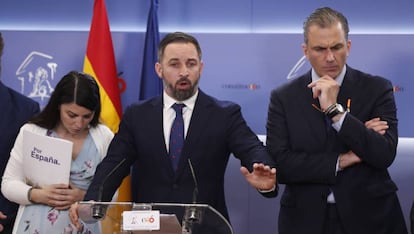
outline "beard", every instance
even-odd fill
[[[187,77],[183,77],[179,79],[175,84],[169,83],[164,79],[164,84],[171,92],[172,97],[178,101],[183,101],[188,99],[192,96],[194,95],[195,91],[198,86],[198,83],[199,79],[197,79],[194,83],[194,85]],[[185,82],[190,84],[190,88],[185,90],[179,89],[177,88],[177,84],[182,83],[180,82]]]

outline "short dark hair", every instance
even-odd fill
[[[30,121],[30,122],[47,129],[54,129],[60,121],[60,105],[63,104],[74,103],[94,112],[94,116],[90,123],[90,126],[94,127],[98,125],[101,109],[99,87],[93,77],[84,73],[76,71],[70,71],[57,84],[47,104],[43,110]]]
[[[317,9],[306,19],[306,20],[303,25],[304,35],[304,41],[307,45],[308,41],[308,39],[309,27],[312,25],[316,25],[315,24],[323,28],[331,26],[336,23],[340,22],[344,31],[346,41],[347,39],[348,41],[349,27],[348,22],[345,16],[341,13],[335,10],[328,7],[322,7]]]
[[[158,49],[158,61],[160,62],[162,59],[164,54],[165,48],[166,48],[168,44],[175,43],[189,43],[193,44],[196,48],[200,61],[202,57],[202,53],[200,45],[196,38],[188,34],[181,32],[174,32],[168,34],[163,38],[159,44]]]

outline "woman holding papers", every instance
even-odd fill
[[[99,116],[101,110],[99,88],[94,79],[89,75],[72,70],[59,81],[48,103],[41,113],[36,116],[21,128],[10,156],[2,181],[1,191],[6,198],[20,205],[14,228],[12,233],[77,233],[76,229],[72,227],[68,214],[68,209],[72,203],[82,200],[88,187],[92,180],[96,167],[105,155],[113,134],[109,128],[99,123]],[[57,138],[65,140],[71,143],[71,152],[64,152],[59,148],[53,151],[54,145],[52,138]],[[42,148],[39,140],[28,140],[28,132],[39,135],[39,139],[46,135],[50,141],[49,147]],[[40,165],[44,168],[44,174],[39,180],[30,174],[31,170]],[[99,224],[85,225],[84,233],[99,233]],[[70,167],[70,176],[65,173],[65,162],[58,157],[65,154],[72,159],[68,161],[66,167]],[[63,169],[56,174],[50,175],[47,170],[54,166],[58,166]],[[50,182],[60,178],[65,178],[69,178],[60,183]],[[27,167],[29,161],[35,162]],[[26,144],[32,144],[29,148]]]

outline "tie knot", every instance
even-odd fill
[[[172,107],[176,112],[177,113],[178,113],[182,115],[182,110],[185,106],[185,104],[181,103],[175,103],[175,105],[174,103]]]

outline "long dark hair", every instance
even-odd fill
[[[43,110],[37,115],[28,122],[30,122],[47,129],[54,129],[60,121],[60,105],[63,104],[74,103],[94,112],[94,116],[90,123],[90,127],[95,127],[99,122],[99,118],[101,110],[99,87],[93,77],[84,73],[76,71],[71,71],[59,81],[54,90],[49,101]]]

